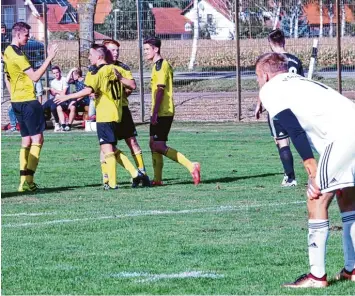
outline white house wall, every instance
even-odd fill
[[[211,34],[211,39],[216,40],[230,40],[233,35],[234,37],[235,27],[233,22],[228,19],[222,14],[219,12],[211,5],[207,2],[203,0],[199,2],[199,13],[200,19],[203,23],[207,23],[207,15],[212,13],[213,17],[213,21],[216,26],[216,34],[214,35]],[[194,8],[191,8],[188,12],[183,15],[187,18],[193,22],[195,19],[196,14]]]

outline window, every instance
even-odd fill
[[[212,24],[213,20],[213,15],[211,14],[207,14],[207,24]]]

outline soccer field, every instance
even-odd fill
[[[164,165],[165,187],[131,189],[128,173],[118,166],[119,191],[102,191],[97,137],[95,133],[76,131],[65,133],[47,132],[36,179],[41,189],[33,194],[18,194],[18,158],[20,143],[19,135],[2,134],[2,294],[73,294],[87,295],[130,294],[225,294],[354,295],[354,282],[335,282],[331,279],[343,266],[341,238],[341,221],[335,201],[330,208],[330,233],[327,252],[327,270],[330,286],[325,289],[286,289],[279,286],[284,282],[291,281],[303,273],[308,273],[307,222],[305,191],[306,177],[300,158],[294,150],[295,167],[299,185],[294,188],[280,188],[283,172],[276,148],[266,124],[184,124],[174,123],[168,144],[186,155],[190,159],[201,163],[202,183],[195,188],[188,170],[166,158]],[[148,173],[153,175],[148,142],[148,125],[138,126],[139,137]],[[129,155],[128,149],[123,142],[118,146]]]

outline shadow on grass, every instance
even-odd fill
[[[256,178],[260,178],[273,176],[282,175],[281,173],[267,173],[263,174],[256,175],[240,176],[235,176],[225,177],[210,179],[204,179],[202,174],[202,178],[201,184],[221,183],[228,183],[240,180]],[[176,181],[178,182],[170,183],[171,184],[191,184],[191,181],[180,181],[182,182]]]
[[[58,187],[48,188],[39,188],[37,191],[33,192],[2,192],[1,195],[1,199],[15,197],[20,196],[31,195],[31,196],[43,194],[52,193],[58,193],[64,191],[68,191],[79,188],[88,187],[100,187],[103,185],[101,184],[87,184],[89,185],[75,186]]]

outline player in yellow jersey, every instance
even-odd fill
[[[48,56],[40,68],[34,71],[30,64],[28,59],[20,48],[28,43],[30,27],[27,23],[21,22],[13,24],[12,31],[12,43],[5,49],[4,56],[6,78],[9,83],[7,83],[11,98],[11,104],[20,127],[22,140],[20,152],[20,184],[18,190],[20,192],[37,190],[37,186],[34,182],[34,175],[38,165],[40,153],[44,142],[43,133],[45,129],[45,120],[42,107],[36,97],[34,83],[38,81],[44,73],[57,52],[57,45],[49,46]]]
[[[150,134],[150,146],[152,154],[154,173],[154,178],[152,182],[152,186],[158,186],[162,185],[163,155],[184,166],[188,169],[192,176],[195,185],[200,184],[200,164],[196,162],[194,163],[187,159],[184,155],[172,148],[167,146],[166,143],[173,120],[175,109],[173,98],[173,69],[167,60],[163,59],[160,53],[161,44],[161,40],[155,37],[152,37],[144,40],[144,54],[146,59],[154,63],[153,67],[151,80],[152,98]]]
[[[117,189],[116,162],[130,163],[127,157],[121,151],[116,148],[117,142],[117,132],[119,124],[122,118],[122,101],[120,95],[120,83],[113,65],[109,65],[106,61],[107,51],[106,46],[95,44],[90,49],[89,59],[92,65],[95,65],[95,69],[86,76],[85,81],[85,88],[78,92],[67,95],[58,95],[54,100],[57,104],[72,99],[79,99],[95,93],[96,120],[97,124],[97,131],[100,147],[100,154],[102,174],[107,176],[107,181],[104,185],[104,190]],[[132,187],[136,187],[142,180],[142,176],[140,172],[136,170],[132,164],[130,166],[126,164],[124,166],[129,167],[132,177]]]
[[[118,140],[124,139],[131,152],[137,167],[143,174],[144,177],[142,186],[150,186],[150,181],[147,175],[143,159],[142,150],[139,145],[137,139],[137,133],[129,107],[128,97],[136,88],[136,84],[132,74],[128,65],[125,64],[118,60],[119,56],[119,49],[120,45],[118,41],[112,40],[104,40],[103,44],[105,45],[108,50],[108,63],[116,65],[118,71],[122,77],[120,78],[121,86],[122,112],[122,118],[118,132]]]

